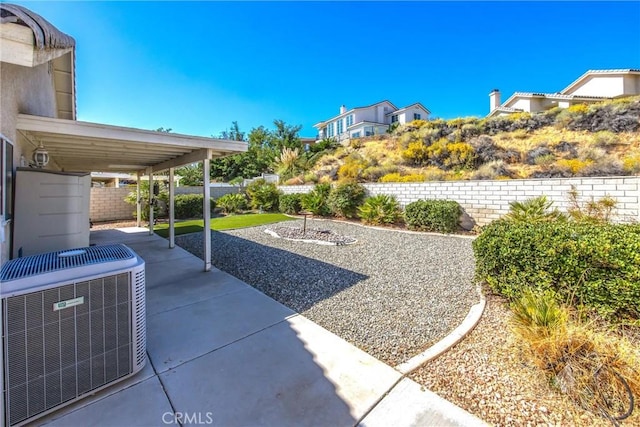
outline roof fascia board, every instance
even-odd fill
[[[23,114],[19,114],[16,128],[27,131],[69,135],[78,137],[95,138],[110,140],[117,140],[164,145],[169,145],[199,148],[210,148],[215,150],[241,152],[248,151],[246,142],[210,138],[145,130],[94,123],[42,117]]]

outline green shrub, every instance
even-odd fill
[[[364,223],[376,225],[397,223],[401,217],[401,210],[395,197],[382,194],[367,198],[363,204],[358,210],[358,215]]]
[[[561,219],[565,219],[564,215],[556,209],[551,209],[553,202],[548,200],[545,195],[529,199],[522,202],[515,201],[510,203],[510,212],[503,218],[506,220],[519,223],[531,223],[557,220]]]
[[[250,200],[250,204],[253,209],[257,209],[265,211],[272,211],[277,209],[280,192],[274,183],[268,183],[263,179],[258,179],[247,185],[246,192]]]
[[[280,196],[279,201],[279,209],[281,213],[290,214],[294,215],[299,213],[302,209],[301,205],[301,201],[303,194],[299,193],[295,193],[291,194],[284,194]]]
[[[217,199],[216,203],[218,207],[222,209],[224,213],[229,214],[239,213],[247,208],[247,200],[245,195],[236,193],[234,194],[227,194]]]
[[[301,201],[301,205],[303,209],[315,215],[326,216],[331,215],[331,210],[327,203],[331,189],[331,185],[328,183],[322,183],[316,185],[312,191],[302,195]]]
[[[527,288],[542,292],[551,291],[562,301],[594,309],[605,317],[623,319],[639,319],[640,310],[640,224],[596,224],[565,222],[516,223],[502,220],[498,220],[487,226],[473,244],[476,261],[476,277],[490,286],[492,290],[509,298],[519,298]]]
[[[333,214],[339,217],[352,218],[356,216],[358,207],[362,204],[366,196],[366,190],[362,185],[353,182],[339,184],[331,190],[327,203]]]
[[[403,150],[401,154],[403,158],[413,164],[419,165],[424,163],[429,159],[429,154],[428,147],[421,141],[413,141],[415,142],[410,142],[405,150]]]
[[[176,195],[175,198],[174,210],[175,218],[179,219],[202,218],[203,214],[203,195],[199,194],[184,194],[180,195]],[[215,209],[216,205],[215,201],[211,198],[211,213]]]
[[[448,200],[418,200],[407,205],[405,209],[405,221],[409,229],[428,231],[434,231],[444,233],[449,233],[453,232],[457,229],[461,212],[461,207],[457,202]]]
[[[153,183],[158,189],[158,194],[154,197],[156,202],[153,207],[154,215],[156,219],[167,215],[167,210],[163,208],[168,206],[169,197],[167,184],[161,181],[157,181]],[[140,186],[141,212],[141,218],[144,222],[149,220],[149,181],[141,181]],[[124,201],[129,204],[135,207],[139,198],[135,188],[125,197]],[[134,218],[137,216],[137,210],[135,210],[131,213]]]

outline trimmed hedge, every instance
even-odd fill
[[[175,198],[174,210],[175,218],[180,219],[203,218],[203,195],[199,194],[184,194],[182,195],[176,195]],[[216,204],[214,199],[210,199],[211,203],[211,213],[217,205]]]
[[[418,200],[407,205],[405,209],[405,221],[409,229],[424,231],[434,231],[442,233],[453,233],[458,227],[459,221],[462,211],[460,206],[457,202],[448,200]]]
[[[279,201],[279,210],[281,213],[290,214],[294,215],[299,213],[302,209],[301,205],[302,193],[294,193],[292,194],[284,194],[280,196]]]
[[[487,226],[473,244],[476,261],[476,278],[487,283],[492,290],[509,298],[518,298],[527,288],[554,292],[559,300],[597,310],[603,316],[613,319],[639,319],[640,312],[640,224],[584,224],[569,222],[548,222],[533,224],[511,222],[499,220]]]

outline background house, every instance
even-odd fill
[[[348,110],[344,105],[340,107],[339,115],[313,125],[318,131],[318,140],[333,138],[342,143],[352,138],[371,136],[385,133],[393,123],[403,124],[415,120],[426,120],[431,112],[421,104],[416,103],[400,109],[390,102],[385,100],[368,106],[358,107]]]
[[[509,114],[516,112],[528,112],[532,113],[544,111],[555,107],[566,108],[573,104],[591,103],[609,99],[640,94],[640,70],[634,69],[614,69],[610,70],[589,70],[560,92],[551,93],[516,92],[502,104],[500,91],[496,89],[489,94],[490,102],[490,112],[487,117]]]

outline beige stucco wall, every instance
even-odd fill
[[[566,94],[569,94],[579,96],[590,96],[613,97],[619,96],[624,94],[624,79],[622,75],[612,76],[603,75],[601,76],[591,76],[581,85]]]
[[[636,95],[640,94],[640,75],[625,75],[624,78],[624,95]]]
[[[5,63],[0,63],[0,133],[14,145],[14,167],[20,166],[20,158],[24,155],[28,160],[34,147],[16,132],[17,114],[22,113],[50,117],[55,117],[56,111],[55,91],[51,72],[48,63],[32,68]],[[0,242],[0,265],[9,260],[10,225],[4,223],[4,217],[1,225],[4,229],[4,241]]]
[[[528,112],[531,112],[531,99],[529,98],[517,98],[512,102],[504,106],[508,107]]]
[[[133,220],[136,209],[134,205],[129,204],[124,201],[125,197],[132,191],[135,191],[135,186],[131,187],[119,187],[121,188],[111,187],[97,188],[95,187],[91,188],[90,203],[90,218],[92,222],[108,221],[115,220]]]

